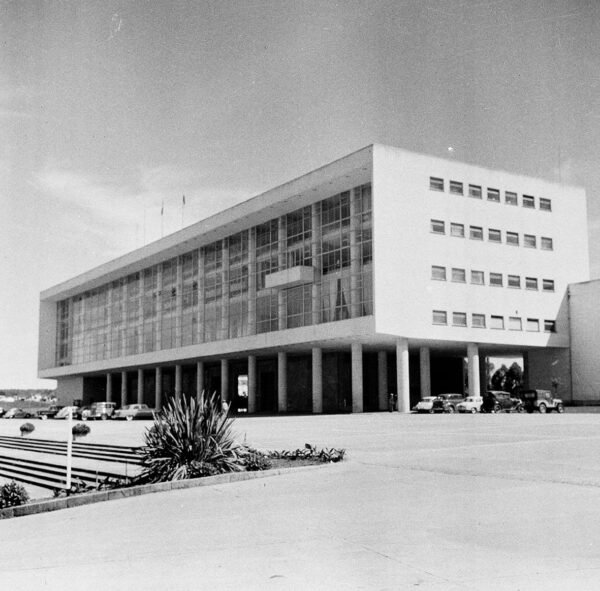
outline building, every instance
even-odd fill
[[[43,292],[40,307],[39,377],[58,379],[58,395],[62,402],[112,400],[122,404],[138,401],[159,407],[168,395],[216,391],[241,412],[360,412],[387,408],[388,393],[397,392],[400,410],[408,410],[420,397],[445,391],[462,392],[479,393],[488,355],[524,355],[526,373],[542,384],[569,372],[568,284],[589,279],[585,193],[580,189],[374,144]]]

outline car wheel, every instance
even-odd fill
[[[41,415],[40,418],[42,420],[47,420],[48,418],[48,416],[46,415]]]
[[[103,420],[103,421],[108,419],[108,415],[106,414],[102,414],[101,416],[101,420]]]
[[[133,416],[131,415],[127,416],[126,419],[127,421],[131,421],[133,420]]]
[[[545,414],[547,412],[547,408],[545,404],[543,403],[541,403],[538,408],[538,409],[541,414]]]
[[[87,421],[88,417],[86,416],[82,416],[81,420],[86,421]]]
[[[564,406],[562,404],[558,404],[556,408],[557,413],[563,413],[564,411]]]
[[[477,409],[476,407],[472,407],[470,410],[471,415],[472,414],[476,414],[477,413]]]
[[[522,405],[518,405],[516,408],[516,412],[519,413],[523,413],[525,409],[524,408]]]
[[[451,405],[449,405],[446,410],[446,412],[451,414],[455,412],[455,408]]]
[[[493,408],[493,412],[496,413],[497,413],[501,412],[501,408],[499,404],[495,404]]]

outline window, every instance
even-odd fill
[[[556,331],[556,324],[554,320],[544,320],[544,332],[553,333],[557,332]]]
[[[518,203],[517,198],[517,194],[513,192],[506,191],[505,194],[505,203],[509,205],[515,205],[515,207]]]
[[[537,278],[527,277],[526,278],[525,282],[526,288],[526,289],[533,290],[537,290],[538,288],[538,282]]]
[[[513,288],[519,288],[521,287],[520,276],[514,275],[508,275],[507,278],[507,283],[508,287]]]
[[[533,235],[524,234],[524,246],[530,248],[536,248],[536,237]]]
[[[540,198],[539,201],[539,209],[545,211],[550,211],[552,210],[551,205],[551,200],[546,198]]]
[[[449,185],[449,189],[451,194],[463,195],[463,183],[461,182],[453,181],[451,180]]]
[[[489,278],[489,285],[491,286],[495,286],[502,287],[503,285],[503,279],[502,274],[496,273],[490,273]]]
[[[431,223],[431,231],[432,233],[441,234],[445,234],[445,224],[443,221],[437,220],[433,220],[432,218]]]
[[[469,196],[474,198],[478,198],[481,199],[482,197],[482,191],[481,186],[471,185],[469,185]]]
[[[523,199],[522,203],[523,207],[528,208],[535,208],[535,199],[533,196],[527,195],[523,195]]]
[[[530,332],[539,332],[539,321],[538,319],[534,319],[528,318],[526,322],[526,330]]]
[[[555,290],[554,280],[544,279],[543,279],[542,283],[542,287],[543,291],[554,292]]]
[[[463,237],[464,239],[464,226],[463,224],[455,223],[451,223],[450,228],[450,232],[452,236],[459,237]]]
[[[452,281],[454,282],[458,282],[465,283],[466,281],[466,274],[464,269],[456,268],[452,268]]]
[[[504,317],[502,316],[498,316],[492,315],[490,318],[490,328],[495,329],[499,329],[503,330],[504,328]]]
[[[501,243],[501,231],[497,229],[489,229],[488,232],[488,239],[490,242],[494,242]]]
[[[453,312],[452,316],[453,322],[453,326],[466,327],[467,325],[467,317],[466,313],[457,312]]]
[[[500,202],[500,192],[498,189],[488,188],[487,191],[487,200],[495,202]]]
[[[444,325],[448,324],[447,323],[447,313],[444,311],[434,310],[433,313],[433,324]]]
[[[443,191],[444,191],[444,183],[443,179],[435,177],[430,177],[430,190]]]
[[[553,239],[551,238],[545,237],[541,237],[541,249],[546,250],[553,250]]]
[[[510,245],[520,246],[519,245],[519,234],[515,232],[507,232],[506,235],[506,243]]]
[[[509,317],[508,322],[508,328],[509,330],[520,331],[522,330],[522,321],[520,317]]]
[[[472,320],[471,324],[473,328],[485,328],[486,326],[485,315],[483,314],[477,314],[473,313],[472,316]]]
[[[473,284],[480,285],[484,285],[484,271],[472,270],[471,273],[471,283]]]
[[[470,226],[470,239],[477,240],[483,240],[483,231],[482,227]]]
[[[441,266],[432,266],[431,269],[431,278],[435,280],[439,280],[444,281],[446,280],[446,268]]]

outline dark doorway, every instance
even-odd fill
[[[257,362],[257,408],[259,412],[272,413],[277,413],[278,409],[277,386],[277,361],[270,359],[259,359]]]

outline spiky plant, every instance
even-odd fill
[[[232,420],[222,411],[217,395],[208,396],[203,392],[197,401],[193,398],[179,397],[171,398],[156,419],[152,427],[146,431],[142,462],[142,472],[138,481],[151,483],[185,479],[241,470],[243,465],[238,452],[240,448],[232,432]]]

